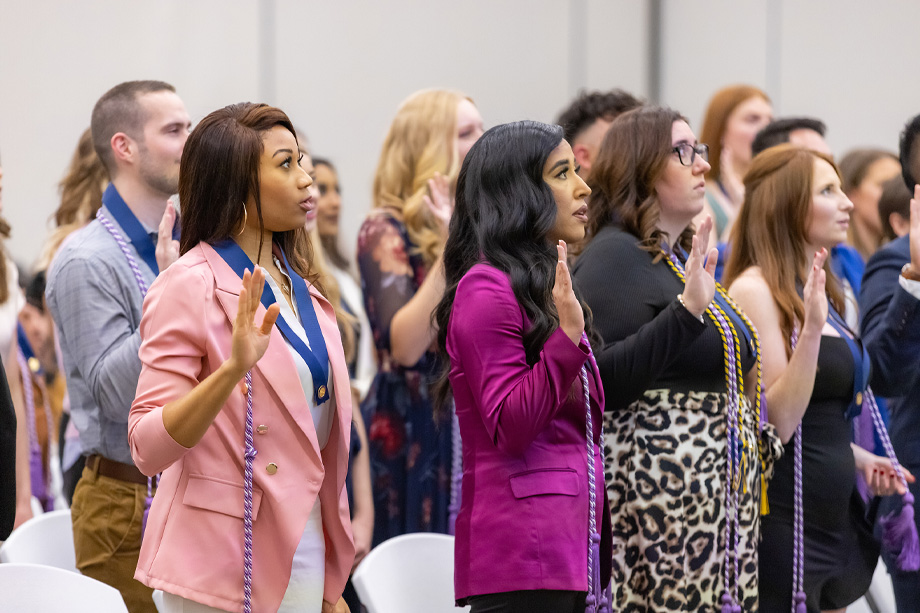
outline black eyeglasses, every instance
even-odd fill
[[[695,158],[698,154],[706,163],[709,159],[709,146],[705,144],[699,144],[695,146],[686,143],[682,143],[671,150],[677,153],[681,164],[685,166],[691,166],[695,160]]]

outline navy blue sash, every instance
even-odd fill
[[[863,397],[868,386],[871,369],[870,359],[865,347],[855,340],[855,335],[851,332],[843,319],[829,302],[828,307],[828,322],[845,341],[853,357],[854,369],[854,385],[850,404],[846,410],[845,417],[850,419],[860,414],[862,410]]]
[[[275,323],[285,338],[294,348],[308,366],[313,380],[315,404],[320,405],[330,398],[327,386],[329,372],[329,362],[326,344],[304,280],[289,266],[285,255],[282,250],[281,255],[291,281],[299,316],[309,341],[308,347],[280,315]],[[233,240],[228,239],[212,245],[214,249],[241,279],[245,270],[254,271],[254,265],[247,255]],[[266,279],[260,301],[266,309],[276,302],[274,295]]]
[[[33,374],[38,375],[42,374],[42,368],[26,335],[23,325],[18,322],[17,331],[17,340],[19,347],[27,361],[29,367]],[[26,376],[24,372],[22,376]]]
[[[126,234],[128,239],[135,250],[153,272],[158,276],[159,270],[155,255],[156,241],[152,239],[140,222],[124,201],[113,184],[109,184],[102,198],[102,203],[111,214],[114,219]],[[174,240],[179,240],[179,226],[178,217],[173,229],[173,236]]]

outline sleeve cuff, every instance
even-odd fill
[[[908,279],[902,275],[898,275],[898,279],[899,285],[907,292],[916,299],[920,300],[920,281],[916,281]]]

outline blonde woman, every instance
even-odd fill
[[[88,127],[81,135],[66,174],[59,184],[61,195],[61,202],[53,216],[55,229],[46,242],[37,269],[45,271],[63,242],[70,234],[86,225],[95,215],[101,205],[103,193],[109,182],[108,173],[94,150],[91,132]]]
[[[374,476],[375,543],[404,533],[422,531],[448,532],[452,486],[453,432],[449,414],[434,420],[432,408],[432,386],[440,369],[433,347],[436,334],[431,317],[445,289],[442,254],[453,204],[453,190],[463,158],[482,133],[482,118],[470,99],[454,91],[426,90],[415,93],[402,103],[392,123],[383,146],[374,181],[374,207],[360,230],[357,255],[366,307],[378,355],[378,372],[362,409],[368,429],[371,465]]]

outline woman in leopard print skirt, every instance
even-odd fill
[[[607,399],[606,430],[606,478],[612,518],[614,611],[757,611],[757,557],[763,484],[769,470],[769,456],[779,453],[779,443],[769,426],[761,426],[759,394],[759,346],[754,327],[713,280],[716,250],[705,251],[712,220],[705,220],[695,238],[692,220],[703,208],[708,148],[698,143],[686,120],[673,110],[646,106],[619,116],[609,129],[592,170],[589,228],[593,238],[574,266],[574,276],[595,317],[595,327],[606,342],[597,356]],[[684,268],[695,249],[708,258],[708,267],[694,271]],[[696,283],[706,283],[712,302],[690,303]]]

